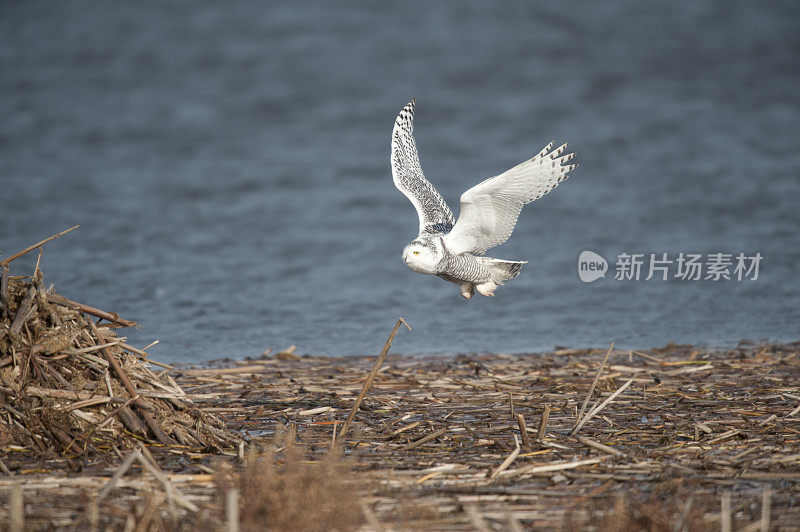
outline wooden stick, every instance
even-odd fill
[[[539,441],[543,440],[545,436],[550,414],[551,409],[551,405],[549,404],[545,404],[540,424],[538,431],[537,438]]]
[[[523,414],[517,413],[517,420],[522,442],[522,446],[530,450],[530,442]]]
[[[436,431],[402,447],[401,446],[401,450],[405,451],[413,449],[420,446],[441,436],[446,433],[449,427],[444,427]]]
[[[399,317],[392,331],[385,344],[363,386],[343,427],[338,437],[338,441],[343,441],[357,412],[380,367],[389,351],[394,338],[399,330],[401,324],[405,325],[410,332],[412,329],[402,317]]]
[[[79,227],[77,224],[76,226],[51,236],[16,253],[1,261],[0,262],[0,266],[6,265],[16,259],[41,246],[46,243],[58,238],[63,235]]]
[[[50,293],[47,296],[47,301],[51,303],[56,304],[70,308],[116,323],[125,327],[136,327],[136,322],[131,321],[120,318],[117,313],[111,313],[86,305],[72,301],[58,294]],[[98,332],[98,337],[101,338]]]
[[[574,434],[577,430],[578,425],[592,395],[599,379],[605,364],[614,346],[614,341],[612,343],[599,367],[585,399],[576,417],[575,424],[570,434]]]

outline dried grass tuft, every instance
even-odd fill
[[[578,508],[566,513],[562,528],[563,532],[576,532],[590,530],[602,532],[632,531],[671,532],[677,530],[689,532],[702,532],[716,529],[716,524],[704,519],[706,508],[687,493],[671,495],[657,489],[650,494],[649,499],[643,500],[635,493],[617,496],[613,501],[613,506],[608,506],[609,499],[602,499]]]
[[[224,465],[218,479],[219,491],[221,498],[234,486],[240,494],[240,521],[242,530],[270,530],[293,531],[354,530],[363,523],[360,499],[361,486],[353,480],[348,462],[341,456],[341,451],[335,448],[318,460],[306,460],[307,450],[295,440],[294,431],[290,429],[280,438],[277,450],[271,449],[259,454],[251,453],[246,456],[242,470],[236,473],[230,466]]]

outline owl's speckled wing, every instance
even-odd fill
[[[455,218],[444,200],[431,183],[427,181],[421,169],[415,141],[413,135],[413,127],[415,100],[411,100],[399,114],[395,122],[392,135],[390,159],[395,186],[409,199],[416,209],[419,217],[419,232],[446,233],[450,231],[455,223]]]
[[[565,164],[574,157],[574,153],[563,155],[567,145],[565,144],[554,150],[552,141],[536,156],[495,177],[486,180],[471,188],[462,194],[460,201],[461,208],[458,220],[451,232],[444,237],[445,244],[452,253],[465,253],[482,254],[487,250],[506,241],[512,233],[523,205],[538,199],[554,189],[578,164]]]

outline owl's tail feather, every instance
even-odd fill
[[[528,262],[526,261],[513,261],[498,259],[487,257],[475,257],[480,261],[487,267],[488,267],[492,274],[492,280],[495,284],[500,285],[506,281],[517,277],[522,266]]]

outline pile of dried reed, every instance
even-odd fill
[[[0,428],[0,467],[7,468],[3,460],[13,460],[14,453],[27,457],[90,457],[116,449],[133,448],[136,441],[218,450],[236,445],[238,440],[215,415],[199,411],[168,372],[171,367],[148,359],[146,351],[129,345],[116,332],[117,328],[135,326],[134,322],[122,319],[118,315],[71,301],[46,288],[38,260],[33,276],[10,276],[9,265],[15,259],[57,237],[60,233],[0,261]],[[162,370],[156,373],[150,365],[160,366]]]

